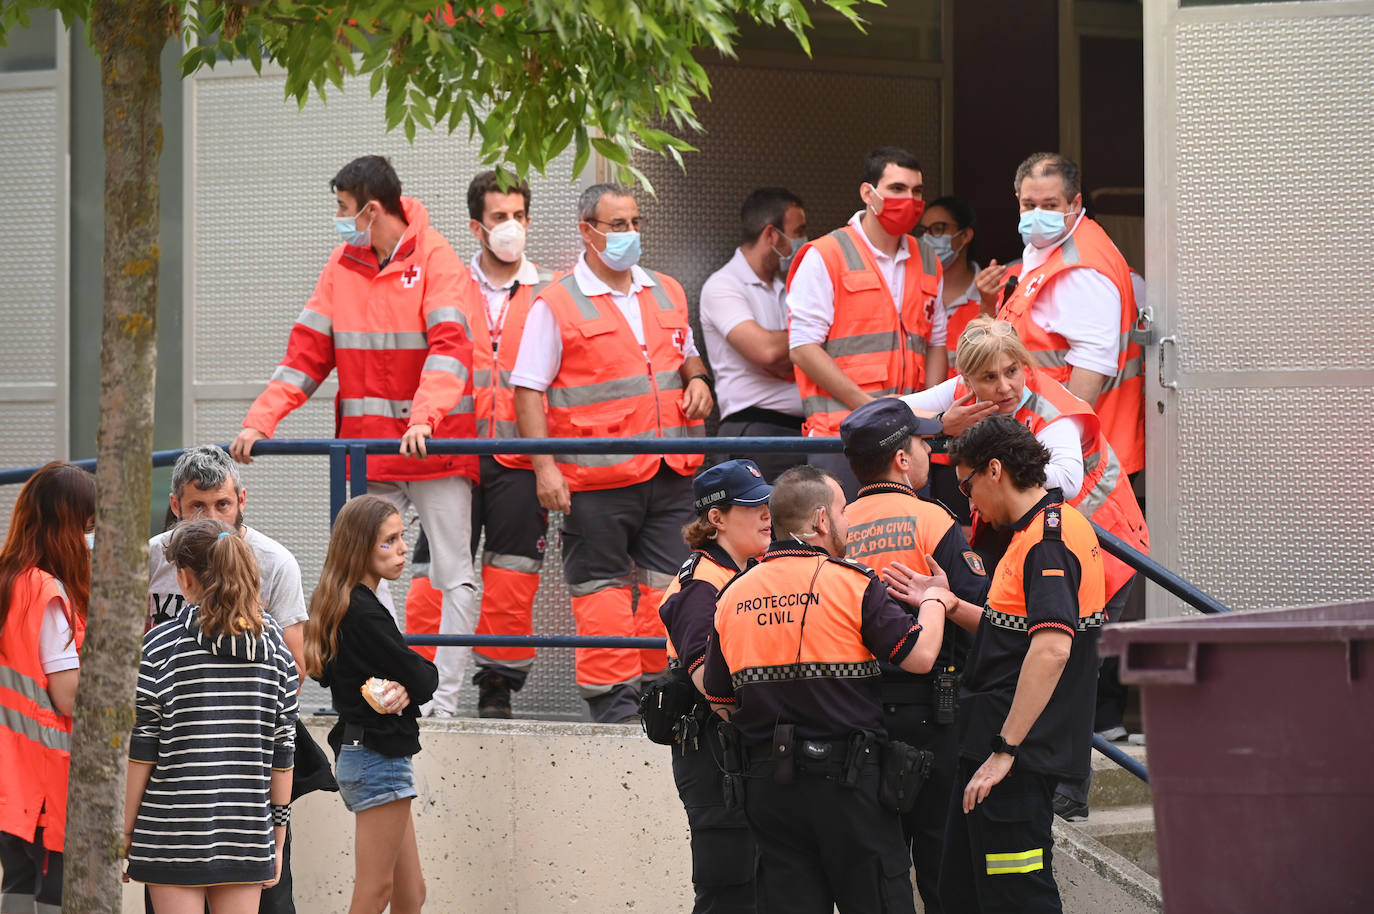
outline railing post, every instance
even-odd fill
[[[330,489],[330,527],[347,500],[346,478],[347,474],[347,446],[342,444],[331,444],[328,449],[329,459]]]
[[[367,457],[366,446],[361,444],[354,444],[349,446],[350,483],[350,497],[354,498],[367,493]]]

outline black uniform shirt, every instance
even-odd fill
[[[1071,654],[1050,700],[1020,744],[1016,766],[1065,779],[1082,779],[1088,771],[1098,658],[1096,645],[1101,623],[1101,611],[1080,620],[1078,593],[1082,570],[1079,559],[1064,541],[1047,536],[1026,551],[1023,569],[1025,614],[1019,618],[985,609],[973,642],[961,691],[960,720],[960,755],[979,762],[989,756],[991,737],[1000,732],[1012,704],[1021,670],[1034,633],[1046,627],[1073,636]],[[1062,502],[1062,493],[1052,490],[1012,526],[1014,536],[1028,529],[1032,523],[1041,524],[1046,507]]]
[[[681,666],[688,674],[704,661],[708,639],[714,629],[714,618],[718,589],[716,585],[696,575],[702,561],[710,560],[725,569],[738,572],[733,560],[718,544],[710,543],[698,551],[705,553],[706,558],[697,558],[693,568],[694,574],[691,580],[681,583],[679,590],[666,600],[658,611],[676,651]]]

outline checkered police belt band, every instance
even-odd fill
[[[810,662],[764,667],[748,667],[732,674],[732,684],[737,691],[746,684],[802,680],[827,679],[857,679],[878,677],[882,673],[876,660],[871,659],[866,661],[836,663]]]
[[[1002,612],[985,605],[983,613],[984,619],[993,625],[1006,630],[1022,632],[1028,632],[1028,622],[1026,616]],[[1097,611],[1086,617],[1080,617],[1077,621],[1077,630],[1081,632],[1100,627],[1105,623],[1105,612]]]

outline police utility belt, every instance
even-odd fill
[[[682,753],[699,748],[702,727],[709,723],[712,713],[709,703],[703,701],[681,667],[676,667],[666,675],[652,682],[641,695],[638,709],[645,734],[652,741],[659,744],[679,746]]]
[[[879,765],[877,798],[884,806],[903,813],[910,811],[917,795],[929,775],[934,757],[932,752],[897,741],[882,743],[868,731],[856,731],[845,740],[797,739],[794,724],[778,723],[770,742],[743,746],[734,727],[726,723],[719,731],[724,749],[725,801],[728,808],[742,804],[746,778],[769,776],[776,784],[792,784],[798,775],[835,781],[849,788],[855,788],[864,769],[873,764]],[[771,766],[771,774],[764,774]]]

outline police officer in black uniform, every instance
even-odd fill
[[[887,776],[912,757],[887,743],[880,702],[878,657],[912,672],[927,672],[938,655],[946,607],[941,601],[926,601],[919,620],[894,600],[872,570],[842,558],[846,547],[843,491],[834,478],[813,466],[788,469],[775,482],[770,504],[775,539],[764,558],[728,583],[718,596],[715,627],[701,675],[702,692],[729,715],[739,741],[725,762],[732,796],[740,796],[759,849],[758,908],[761,914],[830,914],[836,905],[842,914],[914,913],[914,896],[894,798],[911,784]]]
[[[755,875],[757,851],[741,808],[725,808],[721,769],[723,750],[718,733],[720,722],[688,676],[702,664],[714,622],[717,592],[748,563],[767,549],[771,533],[767,501],[772,490],[753,461],[735,458],[702,471],[692,483],[697,519],[683,529],[684,540],[694,550],[666,591],[659,612],[668,634],[669,682],[650,687],[640,707],[650,739],[672,744],[672,772],[688,818],[692,848],[693,914],[755,914]]]
[[[912,592],[898,590],[918,606],[930,585],[944,585],[962,600],[981,608],[989,585],[981,558],[971,549],[954,515],[945,506],[917,496],[929,477],[929,450],[922,437],[942,434],[939,421],[916,417],[906,403],[894,397],[877,398],[854,410],[840,425],[844,452],[860,485],[856,499],[847,506],[849,555],[880,573],[913,585]],[[931,673],[916,675],[882,662],[882,696],[885,726],[891,738],[932,752],[934,764],[912,808],[901,816],[904,836],[909,846],[925,914],[943,914],[938,885],[950,793],[954,787],[958,756],[956,720],[957,686],[972,637],[956,625],[946,621],[941,652]]]

